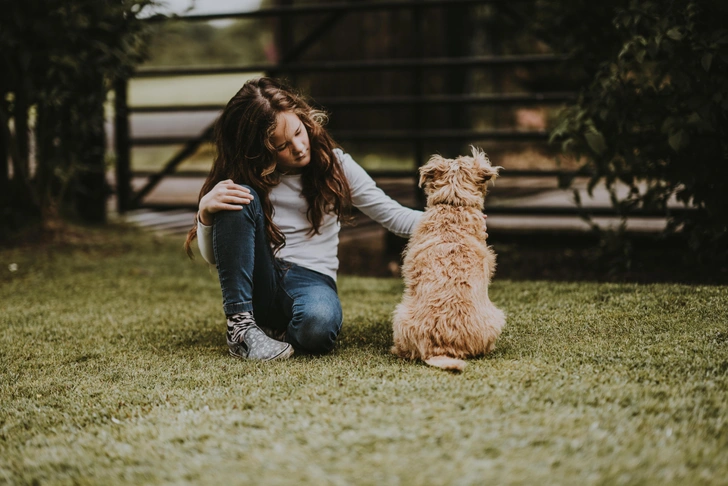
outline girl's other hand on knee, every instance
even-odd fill
[[[242,205],[248,204],[254,199],[249,189],[236,184],[229,179],[218,182],[213,189],[200,199],[198,218],[201,223],[208,226],[212,224],[212,215],[218,211],[227,210],[242,210]]]

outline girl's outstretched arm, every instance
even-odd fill
[[[350,186],[353,205],[375,221],[379,223],[387,229],[399,236],[408,237],[422,216],[423,212],[405,207],[384,193],[376,184],[366,171],[353,160],[351,156],[336,148],[335,153],[339,158]]]

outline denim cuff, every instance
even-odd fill
[[[228,304],[224,304],[223,309],[226,316],[230,316],[238,313],[245,312],[253,312],[253,304],[251,300],[247,302],[243,302]]]

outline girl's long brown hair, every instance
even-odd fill
[[[291,112],[297,115],[308,131],[311,161],[302,171],[302,193],[308,205],[307,217],[312,226],[310,234],[318,234],[324,214],[333,212],[341,221],[343,212],[349,208],[351,200],[350,189],[340,162],[334,153],[335,143],[323,126],[327,119],[325,113],[314,109],[280,80],[264,77],[248,81],[228,103],[216,123],[215,130],[216,155],[210,172],[199,194],[198,201],[221,181],[231,178],[235,183],[251,186],[256,192],[262,205],[265,217],[265,230],[274,253],[285,245],[285,236],[273,222],[273,207],[269,197],[271,189],[279,183],[279,175],[276,171],[276,152],[270,140],[276,128],[276,118],[279,113]],[[188,255],[192,258],[191,242],[197,237],[197,216],[195,224],[189,231],[184,246]]]

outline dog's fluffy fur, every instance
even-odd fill
[[[394,338],[393,353],[406,359],[421,359],[430,365],[453,371],[462,371],[465,365],[463,359],[484,354],[494,349],[495,343],[505,323],[504,313],[492,304],[488,296],[488,286],[494,273],[496,256],[491,247],[486,245],[486,228],[483,213],[487,182],[497,176],[499,167],[493,167],[485,154],[473,146],[472,156],[462,156],[454,160],[435,155],[420,170],[420,184],[427,196],[427,205],[424,215],[412,234],[405,251],[402,271],[406,287],[402,301],[396,308],[393,316]]]

